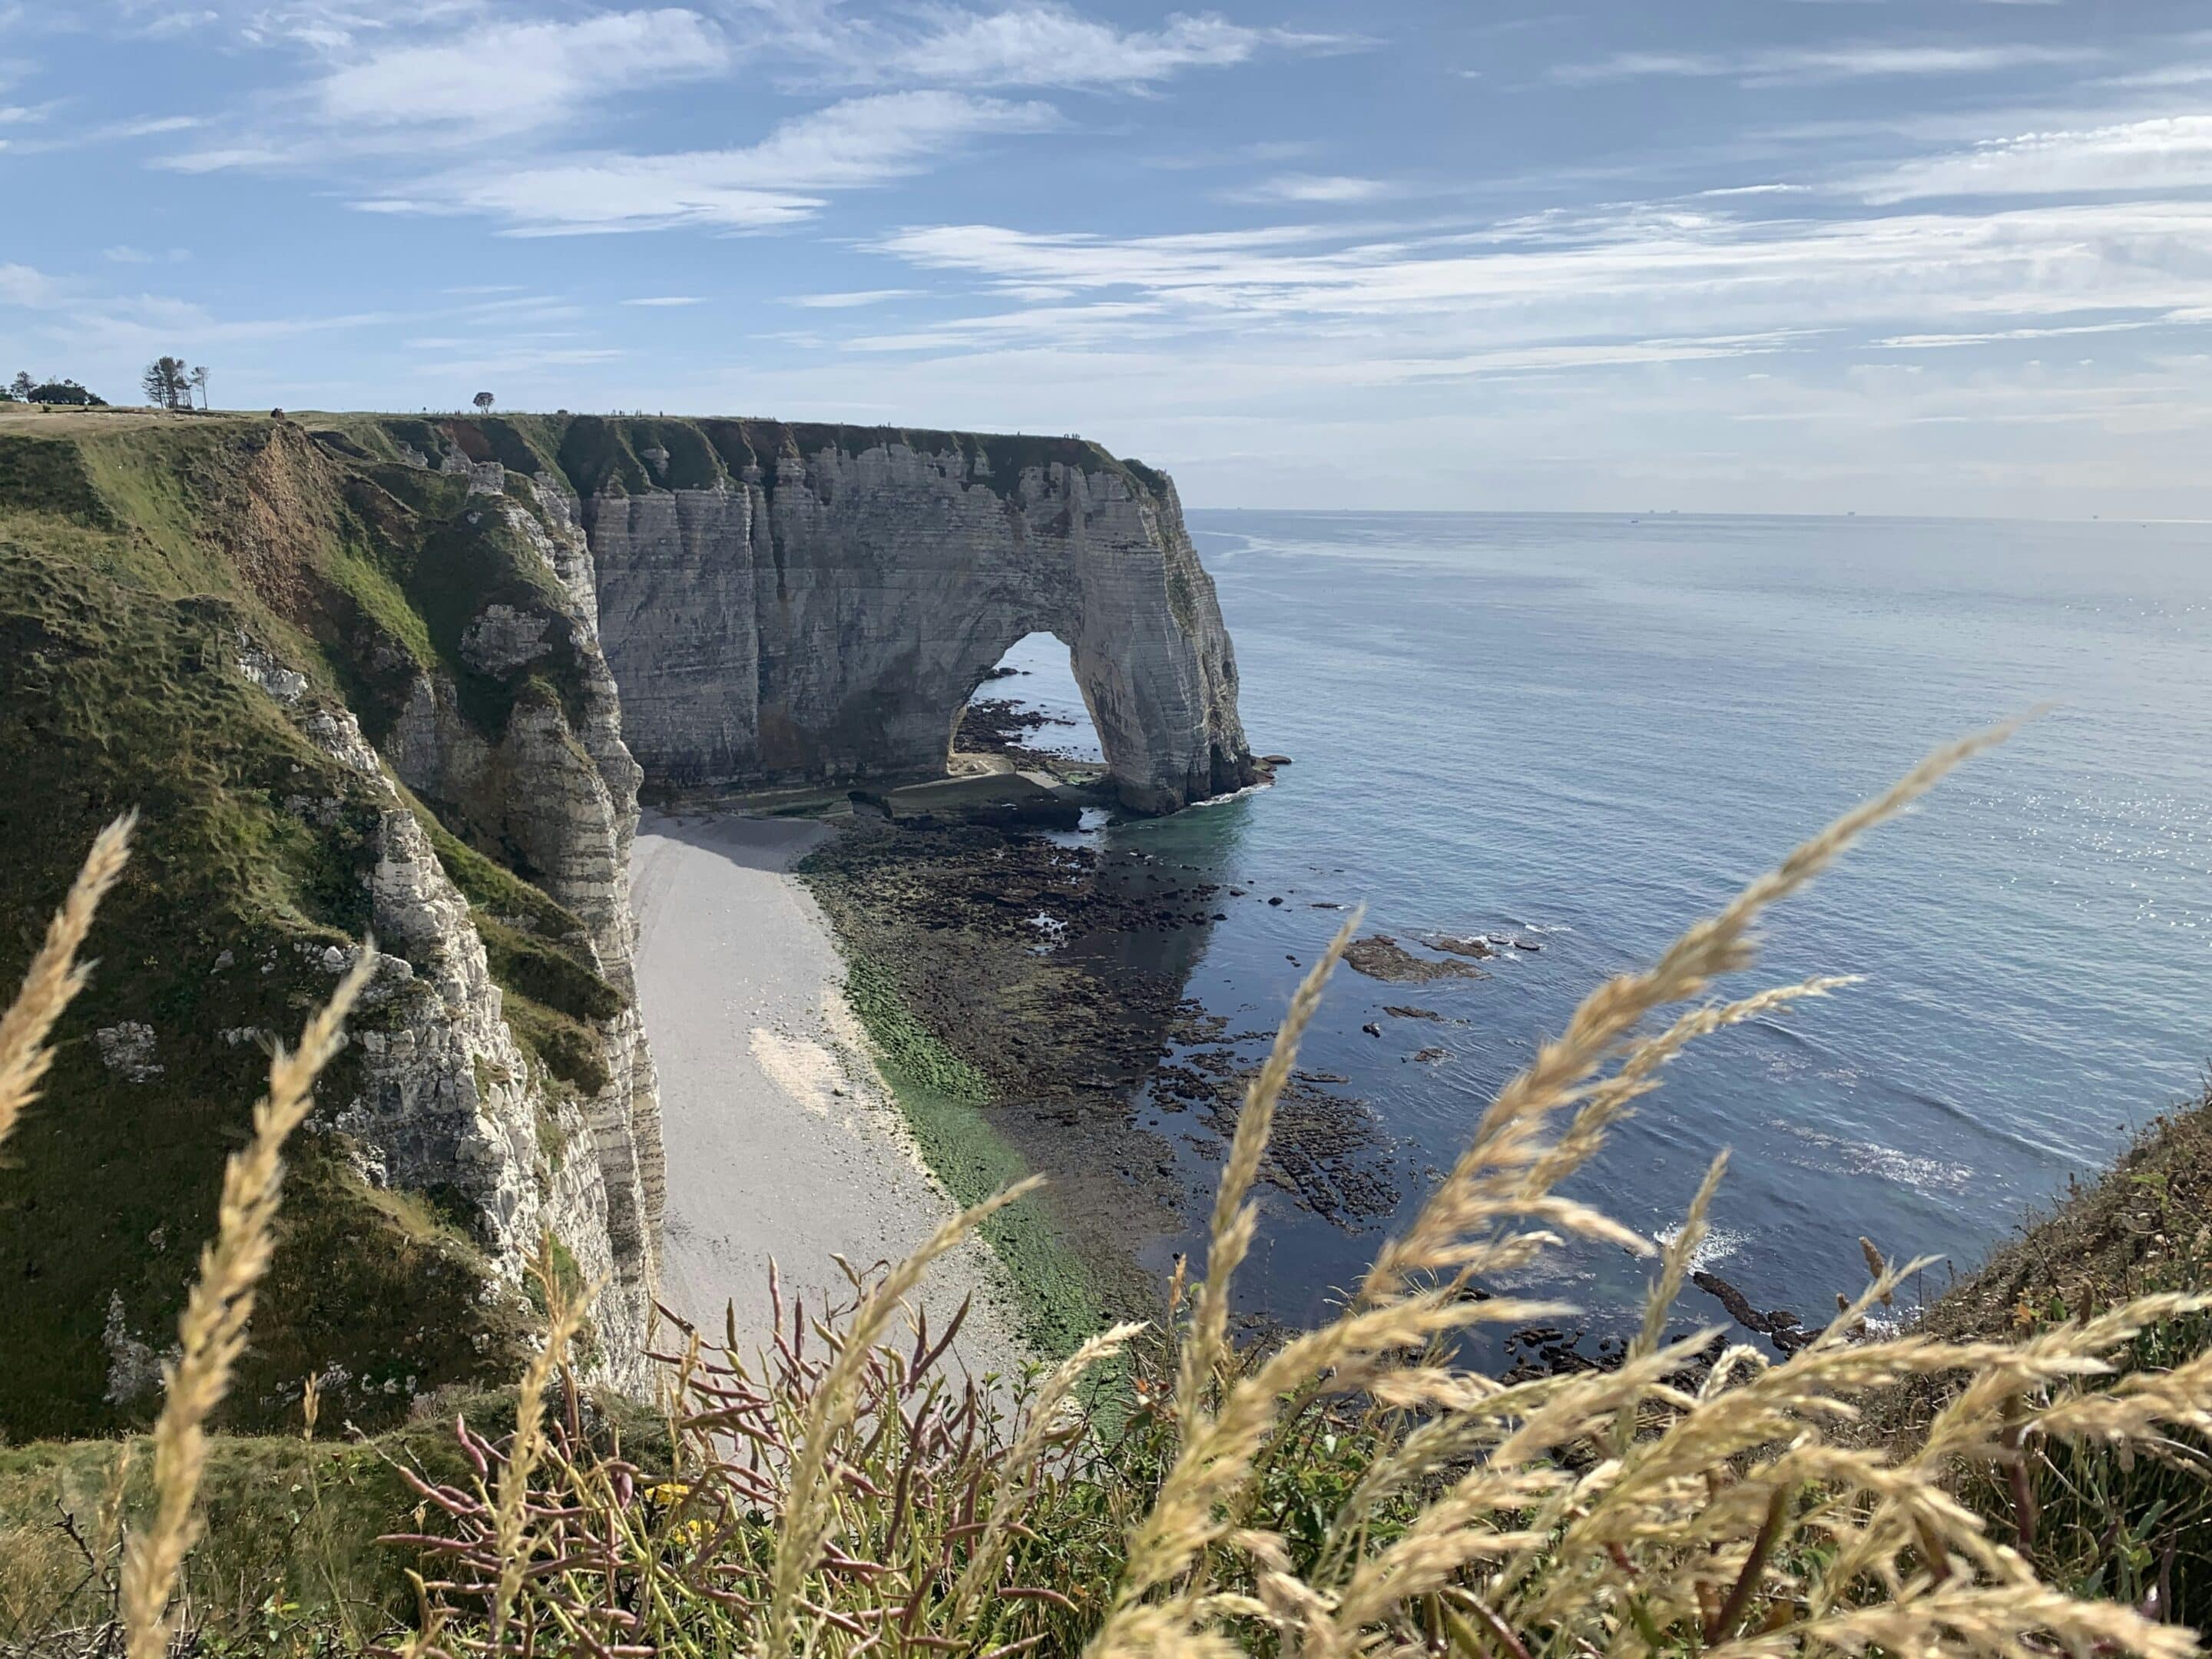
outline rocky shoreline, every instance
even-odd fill
[[[864,811],[799,866],[856,970],[891,988],[904,1010],[983,1083],[973,1107],[982,1129],[1051,1182],[1046,1200],[1052,1226],[1108,1310],[1156,1316],[1163,1268],[1202,1221],[1221,1152],[1234,1132],[1245,1085],[1267,1050],[1271,1029],[1237,1030],[1185,995],[1188,975],[1229,903],[1268,902],[1194,867],[1085,836],[975,823],[896,822]],[[1264,1180],[1284,1200],[1346,1228],[1363,1228],[1390,1212],[1400,1195],[1380,1121],[1331,1073],[1301,1071],[1284,1096]]]

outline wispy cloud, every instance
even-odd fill
[[[857,308],[913,295],[921,291],[912,289],[879,289],[811,294],[787,297],[787,303],[805,308],[836,310]]]
[[[195,129],[204,125],[204,118],[185,115],[167,115],[137,118],[112,123],[97,130],[96,137],[105,139],[125,139],[164,135]]]
[[[1498,356],[1568,348],[1593,356],[1648,342],[1761,341],[1847,330],[1891,339],[1940,323],[1997,339],[2011,330],[2126,320],[2178,322],[2201,297],[2201,270],[2212,258],[2212,203],[2034,206],[1993,215],[1905,214],[1844,219],[1766,221],[1644,210],[1507,225],[1498,231],[1392,241],[1330,241],[1309,226],[1229,235],[1132,238],[1036,234],[991,225],[919,228],[884,239],[883,250],[917,267],[969,276],[984,296],[1043,290],[1061,297],[1046,310],[1046,327],[1079,326],[1136,343],[1211,336],[1296,343],[1299,351],[1340,350],[1342,367],[1433,360],[1438,374],[1490,371]],[[932,349],[1009,337],[1036,313],[1020,306],[929,330]]]
[[[660,155],[561,157],[497,171],[461,170],[420,182],[405,191],[366,200],[362,207],[386,213],[477,214],[498,219],[517,234],[550,234],[641,231],[688,225],[745,230],[769,229],[811,218],[824,204],[823,193],[876,185],[919,172],[971,138],[988,134],[1034,132],[1056,125],[1059,117],[1048,105],[996,100],[945,91],[917,91],[849,99],[782,124],[759,143],[741,148]]]
[[[2029,45],[1932,45],[1875,42],[1833,46],[1720,53],[1628,52],[1591,62],[1557,65],[1550,72],[1551,79],[1567,85],[1587,85],[1654,77],[1729,78],[1759,84],[1881,77],[1980,75],[2031,67],[2071,65],[2098,60],[2104,54],[2089,48]]]
[[[673,8],[599,14],[574,22],[543,21],[494,23],[434,42],[394,45],[374,51],[330,72],[313,90],[318,112],[331,125],[464,129],[476,134],[510,133],[556,125],[589,101],[654,82],[715,76],[728,68],[733,53],[721,28],[694,11]]]
[[[926,83],[971,88],[1140,88],[1192,69],[1220,68],[1245,63],[1270,47],[1293,51],[1339,50],[1358,44],[1353,37],[1248,26],[1211,14],[1172,15],[1159,29],[1124,29],[1047,0],[1042,3],[1010,4],[988,12],[946,4],[924,4],[907,18],[853,19],[826,6],[805,8],[801,23],[787,9],[782,46],[794,55],[815,59],[822,76],[850,85]]]
[[[1869,201],[1884,204],[1930,197],[2048,195],[2068,196],[2102,192],[2191,190],[2212,185],[2212,116],[2191,115],[2153,118],[2087,130],[2036,132],[1991,142],[1965,150],[1912,160],[1861,180],[1859,189]]]
[[[66,290],[62,283],[36,268],[22,264],[0,263],[0,305],[37,310],[59,303]]]
[[[675,308],[692,307],[704,302],[703,297],[690,295],[663,295],[633,298],[625,300],[620,302],[626,307],[652,308]]]
[[[1327,204],[1373,202],[1401,192],[1397,187],[1382,179],[1356,176],[1291,173],[1278,175],[1233,193],[1236,199],[1249,201]]]

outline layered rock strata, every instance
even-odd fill
[[[388,743],[392,769],[413,788],[482,790],[494,772],[520,787],[510,815],[550,858],[572,906],[592,927],[590,948],[625,1006],[599,1026],[609,1082],[589,1097],[558,1088],[515,1039],[471,909],[351,713],[305,700],[306,679],[249,643],[239,669],[287,710],[311,744],[355,773],[380,801],[369,883],[372,927],[387,951],[363,1002],[383,1016],[360,1035],[362,1090],[327,1112],[371,1185],[441,1193],[459,1201],[498,1276],[519,1288],[545,1234],[556,1239],[585,1283],[602,1286],[592,1312],[592,1370],[601,1380],[635,1393],[647,1385],[644,1351],[656,1291],[660,1171],[656,1086],[629,969],[635,935],[629,906],[626,848],[635,821],[634,763],[617,769],[619,797],[568,731],[557,707],[518,702],[504,743],[493,749],[457,718],[441,728],[436,710],[452,708],[452,687],[423,681]],[[603,745],[625,763],[610,692]]]
[[[627,739],[656,786],[765,786],[941,775],[960,709],[1007,648],[1030,632],[1048,631],[1067,644],[1120,799],[1133,810],[1159,812],[1249,784],[1255,775],[1237,708],[1237,668],[1212,581],[1196,559],[1171,481],[1074,441],[1046,445],[754,422],[702,422],[715,462],[685,484],[665,478],[665,450],[644,477],[580,480],[607,660],[622,690]]]

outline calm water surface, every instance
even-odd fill
[[[1237,646],[1252,745],[1295,757],[1275,788],[1170,819],[1105,830],[1106,850],[1145,851],[1254,890],[1208,936],[1189,993],[1241,1027],[1271,1022],[1337,918],[1315,902],[1364,901],[1371,927],[1413,944],[1425,933],[1516,933],[1544,948],[1491,964],[1486,979],[1391,987],[1342,972],[1305,1055],[1378,1115],[1408,1199],[1457,1149],[1488,1096],[1601,975],[1642,963],[1808,831],[1890,781],[1935,744],[2050,699],[2057,708],[1876,837],[1767,925],[1764,960],[1734,991],[1822,972],[1863,975],[1865,984],[1791,1016],[1720,1036],[1674,1066],[1576,1189],[1653,1234],[1673,1224],[1716,1151],[1733,1154],[1706,1259],[1763,1305],[1814,1314],[1863,1279],[1856,1238],[1968,1263],[2020,1217],[2195,1086],[2212,1051],[2212,526],[1732,518],[1206,514],[1192,519]],[[1388,1224],[1347,1231],[1273,1197],[1253,1300],[1285,1317],[1308,1318],[1361,1269]],[[1582,1251],[1553,1269],[1553,1288],[1603,1311],[1640,1285],[1643,1268],[1613,1252]],[[1027,653],[1034,676],[1005,684],[1049,706],[1073,699],[1063,659]],[[1212,1181],[1201,1131],[1161,1114],[1195,1184]],[[1462,1024],[1389,1019],[1382,1006],[1410,1001]],[[1451,1050],[1442,1065],[1408,1058],[1431,1042]]]

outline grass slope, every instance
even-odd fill
[[[153,1401],[109,1398],[116,1342],[165,1347],[200,1243],[210,1233],[222,1159],[240,1139],[265,1073],[261,1033],[291,1035],[332,981],[324,952],[364,933],[378,800],[237,671],[241,639],[252,638],[309,676],[311,700],[349,705],[374,732],[425,666],[450,674],[491,738],[523,687],[475,676],[458,653],[471,602],[544,594],[556,580],[521,538],[459,481],[343,454],[269,420],[0,421],[0,978],[13,983],[97,826],[130,806],[143,813],[138,854],[88,945],[104,967],[67,1018],[52,1082],[0,1163],[0,1318],[11,1359],[0,1371],[0,1437],[110,1431],[143,1421]],[[404,1413],[411,1388],[505,1380],[525,1334],[520,1312],[482,1296],[484,1266],[473,1241],[440,1216],[434,1197],[372,1191],[326,1137],[303,1141],[282,1251],[231,1416],[240,1425],[284,1419],[307,1374],[336,1365],[349,1379],[331,1409],[371,1427]],[[511,987],[517,1031],[566,1085],[589,1090],[605,1079],[587,1025],[619,1005],[568,940],[581,936],[577,920],[500,863],[497,841],[464,822],[433,829],[443,859],[473,904],[534,924],[530,935],[484,921],[495,972]],[[95,1033],[128,1023],[152,1030],[151,1066],[134,1081],[104,1061]],[[557,653],[532,675],[562,697],[577,695],[572,662]],[[343,1058],[322,1086],[325,1100],[345,1098],[356,1075]]]
[[[2029,1223],[1922,1315],[1920,1328],[1945,1340],[2016,1339],[2154,1293],[2212,1290],[2212,1083],[2199,1100],[2154,1120],[2107,1169],[2088,1182],[2072,1182],[2064,1200]],[[2031,1461],[2039,1521],[2035,1547],[2028,1552],[2047,1578],[2077,1592],[2137,1603],[2155,1591],[2172,1616],[2203,1628],[2212,1618],[2212,1443],[2179,1434],[2166,1458],[2051,1446]],[[2163,1320],[2133,1342],[2128,1369],[2170,1368],[2212,1346],[2212,1314]],[[1886,1402],[1875,1416],[1887,1434],[1907,1437],[1947,1395],[1937,1383]],[[2009,1516],[2011,1505],[1992,1480],[1967,1493],[1986,1512]]]

